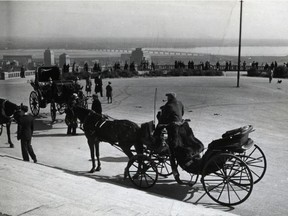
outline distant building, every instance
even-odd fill
[[[71,66],[70,63],[70,56],[68,54],[64,53],[60,55],[59,58],[59,67],[62,68],[63,68],[64,63],[65,64],[68,65],[68,63],[70,67]]]
[[[55,65],[54,52],[52,50],[48,49],[46,51],[45,49],[44,56],[44,66],[51,66]]]
[[[139,65],[142,63],[140,62],[146,61],[150,61],[151,59],[151,58],[148,54],[143,52],[142,48],[137,48],[133,51],[132,52],[130,58],[130,63],[134,62],[135,64]]]
[[[31,63],[32,63],[32,55],[3,55],[3,61],[8,62],[8,61],[11,62],[18,62],[19,65],[25,65],[25,66]]]

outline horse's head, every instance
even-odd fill
[[[89,118],[93,118],[94,121],[98,121],[106,118],[102,116],[102,115],[95,112],[89,109],[84,108],[81,106],[75,105],[67,109],[66,114],[71,116],[72,115],[80,120],[81,123],[83,123]]]
[[[1,115],[1,119],[2,117],[4,121],[2,122],[6,121],[10,121],[19,110],[21,110],[21,104],[20,106],[13,103],[8,100],[2,99],[1,100],[1,105],[0,103],[1,111],[0,109]]]
[[[28,106],[24,105],[21,103],[21,105],[16,107],[16,108],[13,114],[13,117],[18,124],[19,121],[21,116],[23,116],[27,111],[28,113]]]

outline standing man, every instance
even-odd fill
[[[97,94],[93,94],[93,100],[92,104],[91,109],[92,110],[101,115],[102,115],[102,107],[101,103],[98,98],[98,95]]]
[[[88,77],[86,79],[86,85],[85,89],[87,97],[91,95],[92,85],[92,83],[90,75],[88,75]]]
[[[111,84],[111,82],[108,82],[108,85],[106,87],[106,95],[108,103],[112,103],[112,89],[113,91]]]
[[[31,114],[28,114],[28,107],[24,105],[25,106],[21,106],[21,110],[23,111],[23,115],[21,115],[19,121],[18,120],[17,139],[20,140],[21,140],[21,144],[22,156],[24,161],[29,161],[29,154],[32,159],[33,159],[34,163],[37,163],[37,159],[32,147],[31,142],[34,129],[34,119]]]
[[[269,75],[269,82],[270,84],[273,78],[273,70],[271,68]]]
[[[20,71],[20,76],[21,78],[25,78],[25,69],[23,65],[22,64]]]
[[[73,107],[79,105],[79,99],[77,94],[75,93],[73,93],[73,94],[69,100],[68,103],[68,107],[67,107],[65,121],[68,126],[67,131],[67,135],[73,134],[71,135],[77,135],[76,130],[78,126],[77,119],[78,118],[73,115],[71,115],[73,116],[67,115],[67,112],[72,112],[73,114]]]
[[[102,81],[101,75],[97,75],[99,76],[96,76],[94,80],[95,84],[95,93],[97,94],[99,92],[101,97],[103,97],[103,91],[102,84],[103,86]]]

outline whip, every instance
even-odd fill
[[[157,88],[155,88],[154,101],[154,124],[156,124],[156,107],[157,93]]]

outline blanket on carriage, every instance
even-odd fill
[[[168,140],[169,148],[172,154],[176,159],[180,167],[185,170],[189,172],[194,172],[199,169],[199,164],[201,157],[200,158],[200,153],[204,150],[204,146],[200,140],[196,138],[193,132],[188,123],[189,122],[185,122],[180,124],[174,123],[170,124],[168,127]]]

